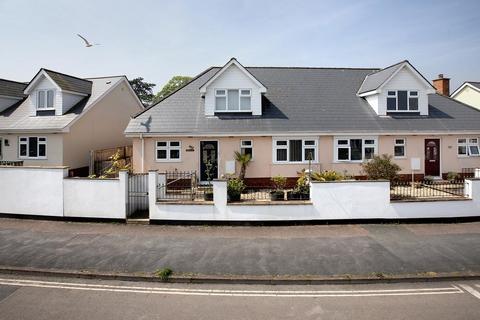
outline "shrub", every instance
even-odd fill
[[[164,281],[167,281],[172,274],[173,272],[171,268],[165,267],[167,268],[159,269],[155,272],[156,276],[160,278]]]
[[[295,193],[305,193],[303,194],[309,193],[309,178],[307,174],[304,169],[300,172],[300,175],[298,179],[297,180],[294,190]]]
[[[244,183],[241,179],[237,178],[232,178],[234,179],[229,179],[227,183],[227,193],[229,197],[232,201],[240,200],[241,193],[243,192],[245,188],[245,184]]]
[[[458,173],[454,172],[448,172],[447,175],[447,180],[452,181],[459,179],[460,179],[460,175]]]
[[[240,168],[239,178],[240,180],[244,180],[246,172],[246,170],[251,161],[251,155],[249,154],[242,154],[241,152],[235,151],[234,156],[235,156],[235,160],[240,163],[241,169]]]
[[[271,178],[272,183],[276,191],[283,191],[285,187],[287,182],[287,178],[280,175],[278,175],[276,176]]]
[[[392,156],[390,155],[384,154],[380,156],[375,156],[369,161],[361,164],[363,170],[369,180],[376,180],[383,179],[393,181],[398,178],[398,172],[402,169],[398,165],[392,162]]]
[[[331,170],[326,170],[321,172],[316,172],[312,173],[312,179],[316,181],[334,181],[343,180],[344,178],[345,177],[335,171]]]

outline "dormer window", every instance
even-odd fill
[[[220,112],[247,112],[251,111],[251,89],[215,89],[215,111]]]
[[[418,99],[418,91],[414,91],[400,90],[395,91],[389,90],[387,93],[387,112],[392,112],[401,111],[399,112],[415,111],[415,112],[419,110]]]
[[[37,109],[44,110],[49,109],[53,109],[54,107],[54,90],[39,90],[37,93]]]

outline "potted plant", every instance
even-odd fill
[[[208,186],[205,191],[204,194],[204,200],[207,201],[213,201],[213,189],[211,184],[212,176],[212,170],[214,166],[213,162],[209,160],[204,162],[205,164],[205,175],[207,176]]]
[[[270,196],[272,201],[280,201],[285,199],[284,189],[286,185],[287,181],[287,178],[280,175],[274,176],[276,177],[271,178],[272,183],[274,187],[274,191],[270,191]]]
[[[245,188],[245,184],[244,183],[241,179],[237,178],[232,178],[234,179],[229,179],[227,183],[227,190],[228,200],[233,202],[234,201],[240,201],[241,195]]]
[[[305,171],[306,170],[302,170],[296,184],[295,188],[291,191],[287,192],[287,200],[308,200],[310,197],[309,190],[310,192],[309,184],[309,180],[308,176]]]

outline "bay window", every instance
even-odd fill
[[[474,156],[480,156],[480,150],[479,145],[478,138],[460,138],[458,139],[457,140],[457,155],[461,157]]]
[[[46,137],[19,137],[19,158],[32,159],[46,159],[46,155],[47,141]]]
[[[156,144],[156,160],[161,162],[176,161],[180,161],[181,159],[181,145],[180,141],[157,141]]]
[[[251,89],[215,89],[215,111],[224,112],[238,112],[251,111]]]
[[[318,144],[318,139],[282,139],[274,139],[273,144],[273,151],[274,163],[308,163],[308,161],[317,162]]]
[[[389,112],[402,111],[400,112],[413,111],[418,111],[418,91],[396,90],[388,90],[387,93],[387,111]]]
[[[335,161],[344,162],[342,161],[355,162],[360,162],[364,160],[368,160],[373,158],[376,153],[377,147],[377,142],[376,138],[371,138],[353,137],[351,138],[335,138],[334,153],[335,151]]]

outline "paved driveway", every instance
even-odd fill
[[[147,226],[106,223],[84,223],[8,219],[2,218],[0,222],[0,265],[5,266],[112,272],[151,272],[167,266],[179,273],[195,273],[211,275],[345,275],[367,275],[380,272],[390,274],[414,274],[428,272],[480,272],[480,222],[456,224],[391,224],[295,226],[274,227],[176,226]]]

